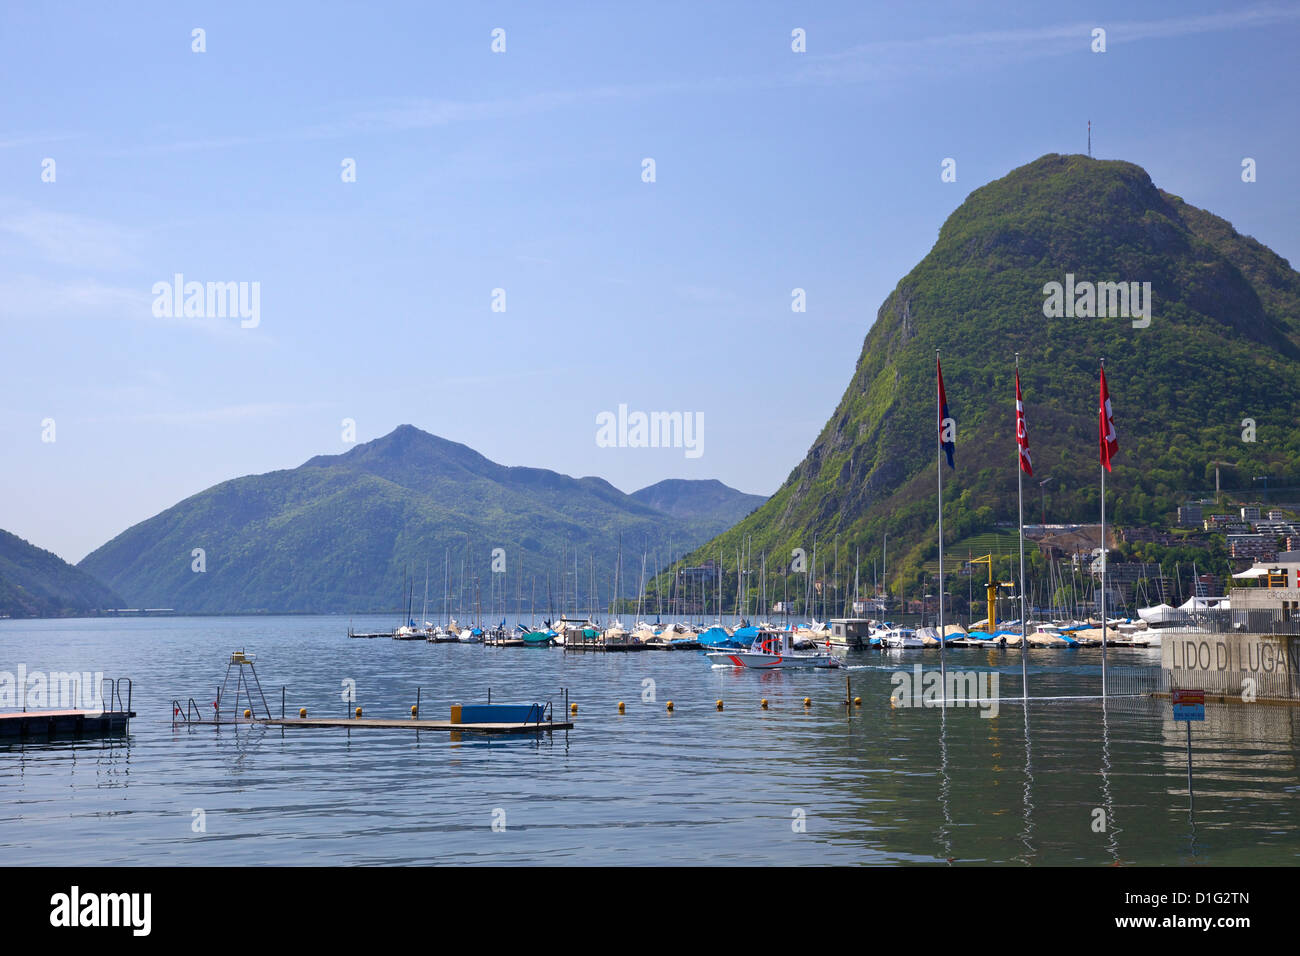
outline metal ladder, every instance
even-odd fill
[[[239,704],[241,693],[247,702],[247,708],[255,720],[259,717],[256,707],[259,698],[263,709],[261,717],[270,720],[271,714],[257,675],[252,657],[241,650],[231,654],[224,680],[218,694],[215,720],[221,723],[221,711],[226,708],[233,677],[234,702],[232,706],[230,722],[239,722],[242,714]],[[245,674],[245,667],[251,675],[251,682]],[[255,689],[257,698],[252,695]]]

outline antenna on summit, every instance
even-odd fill
[[[1088,127],[1088,155],[1090,159],[1092,157],[1091,148],[1091,123],[1088,119],[1087,129]]]

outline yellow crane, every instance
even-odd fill
[[[1014,582],[994,582],[992,571],[992,553],[982,557],[972,559],[968,562],[972,565],[982,563],[988,565],[988,581],[986,587],[987,613],[988,621],[987,628],[989,634],[995,633],[997,618],[997,601],[998,591],[1000,587],[1010,588],[1014,589]]]

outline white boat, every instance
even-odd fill
[[[1064,626],[1053,623],[1042,622],[1038,623],[1027,629],[1027,641],[1031,647],[1067,647],[1073,644],[1089,645],[1093,642],[1090,637],[1080,636],[1078,631],[1067,631]]]
[[[843,663],[840,659],[828,653],[798,651],[793,646],[790,633],[786,632],[760,630],[759,635],[748,650],[729,650],[710,652],[705,655],[713,665],[744,667],[756,669],[817,668],[840,668]]]
[[[615,619],[602,631],[602,639],[605,644],[617,644],[619,645],[635,643],[630,634],[622,625],[620,620]]]
[[[1191,623],[1191,617],[1186,611],[1176,608],[1164,603],[1138,609],[1138,617],[1147,624],[1149,628],[1180,627]]]
[[[927,646],[923,637],[919,636],[913,628],[901,626],[897,626],[878,631],[873,635],[879,638],[884,647],[900,648],[919,648]]]
[[[938,647],[940,643],[938,627],[928,626],[917,630],[915,636],[922,641],[923,646],[932,647]],[[958,624],[947,624],[944,628],[944,642],[950,645],[955,641],[963,639],[967,636],[966,631]]]

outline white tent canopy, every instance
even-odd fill
[[[1165,603],[1161,603],[1155,606],[1139,609],[1138,614],[1140,618],[1148,623],[1157,625],[1177,621],[1185,620],[1186,616],[1177,609]]]
[[[1268,569],[1260,567],[1253,567],[1244,571],[1231,575],[1235,579],[1254,579],[1265,576],[1269,573]]]
[[[1221,609],[1226,610],[1230,609],[1230,603],[1228,599],[1224,598],[1203,598],[1193,597],[1180,606],[1178,610],[1187,611],[1201,611],[1213,609]]]

